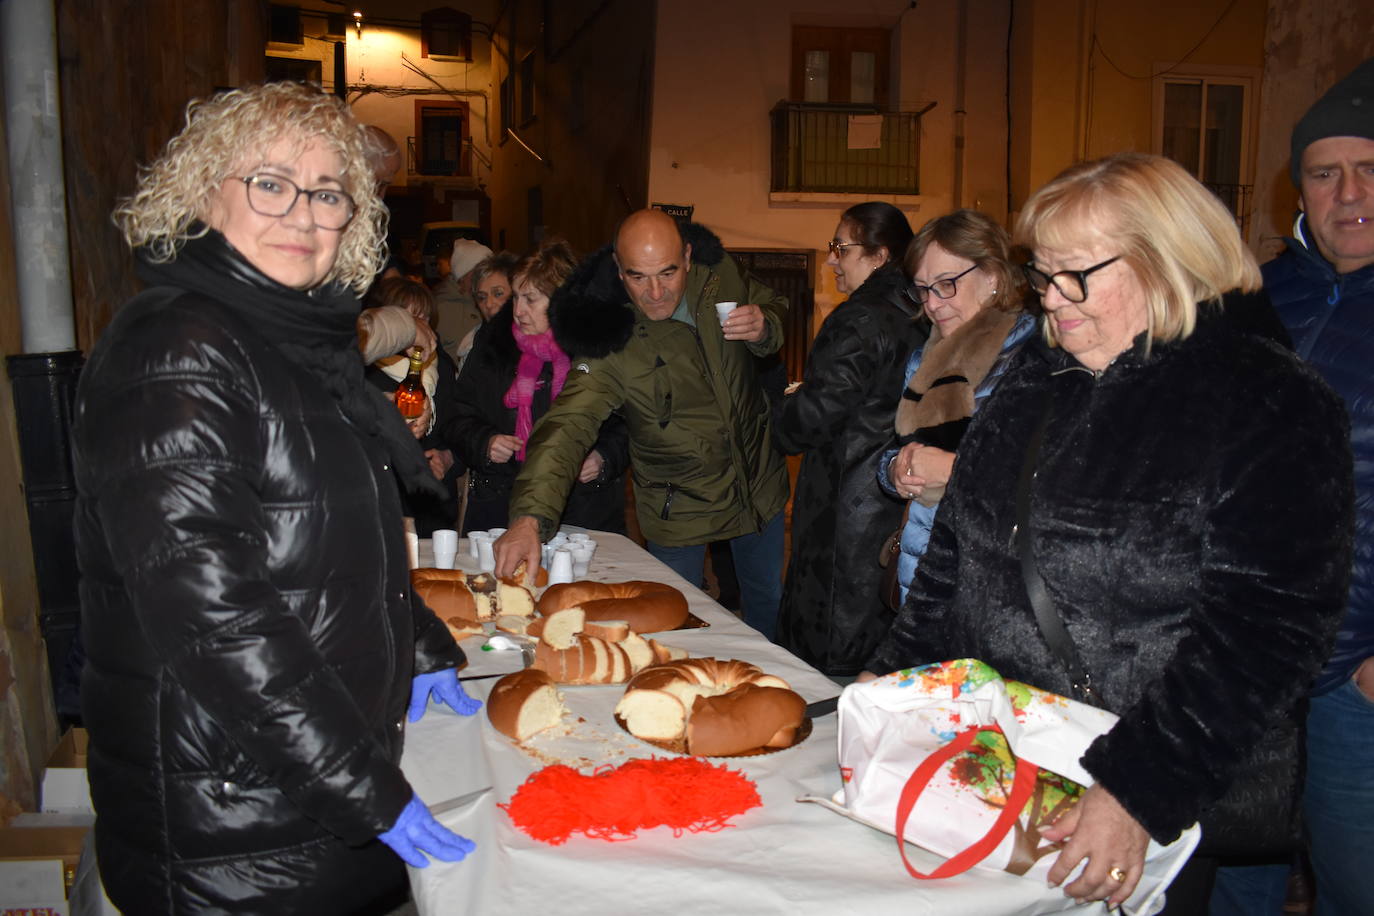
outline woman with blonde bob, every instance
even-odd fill
[[[1295,707],[1320,664],[1343,605],[1351,551],[1352,467],[1341,404],[1320,379],[1283,348],[1249,329],[1266,309],[1255,265],[1221,203],[1174,163],[1154,156],[1123,154],[1072,167],[1034,195],[1020,214],[1014,237],[1034,254],[1024,273],[1043,301],[1043,339],[1028,340],[965,436],[943,504],[901,615],[868,666],[875,673],[956,657],[980,657],[1005,676],[1101,706],[1121,717],[1081,758],[1095,782],[1043,837],[1064,844],[1048,876],[1055,885],[1083,866],[1064,892],[1077,899],[1122,904],[1136,889],[1149,840],[1167,843],[1200,818],[1203,849],[1170,891],[1169,912],[1204,913],[1216,856],[1279,853],[1291,838],[1292,792],[1297,759]]]
[[[481,705],[464,696],[455,673],[465,659],[446,629],[410,591],[397,478],[412,492],[438,490],[420,450],[392,403],[365,382],[355,329],[361,293],[381,262],[386,216],[375,189],[362,130],[341,100],[305,85],[281,83],[226,92],[189,105],[185,124],[115,214],[148,289],[123,306],[94,348],[81,379],[73,431],[83,631],[89,655],[82,686],[99,869],[111,901],[126,913],[372,913],[405,899],[403,862],[462,859],[474,846],[435,822],[399,770],[403,717],[418,718],[432,697],[467,715]]]

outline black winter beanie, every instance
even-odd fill
[[[1301,162],[1304,151],[1312,142],[1329,137],[1344,136],[1374,139],[1374,56],[1362,63],[1319,98],[1299,121],[1292,132],[1290,174],[1294,185],[1300,187]]]

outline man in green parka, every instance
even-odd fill
[[[673,218],[658,210],[641,210],[625,218],[613,245],[590,257],[553,297],[549,315],[557,341],[565,352],[578,354],[560,396],[535,429],[527,445],[527,460],[512,489],[509,530],[496,544],[497,574],[510,575],[522,561],[535,570],[541,542],[554,535],[569,491],[600,426],[616,410],[628,424],[637,516],[651,553],[693,584],[701,584],[706,545],[729,539],[740,582],[745,621],[771,639],[775,632],[783,558],[783,509],[790,491],[785,463],[770,439],[768,405],[757,378],[756,359],[781,348],[786,299],[744,274],[712,233],[695,223],[680,230]],[[721,323],[715,305],[729,301],[740,303]]]

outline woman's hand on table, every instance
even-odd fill
[[[587,454],[577,480],[582,483],[589,483],[598,479],[601,475],[605,462],[604,457],[594,449]]]
[[[449,830],[437,821],[417,795],[412,795],[393,827],[377,836],[409,865],[416,868],[428,867],[430,856],[448,862],[460,861],[476,848],[475,842]]]
[[[1078,879],[1064,889],[1065,894],[1081,902],[1105,899],[1109,907],[1118,906],[1131,896],[1142,874],[1149,835],[1107,790],[1097,784],[1087,789],[1077,804],[1058,818],[1052,826],[1041,831],[1041,835],[1052,842],[1068,839],[1048,874],[1049,886],[1057,886],[1086,858],[1087,864]]]
[[[526,515],[511,519],[507,531],[494,542],[495,574],[499,577],[513,576],[522,563],[525,565],[527,584],[533,586],[535,576],[541,564],[541,546],[538,521],[532,516]]]
[[[487,451],[488,459],[495,464],[501,464],[510,461],[523,445],[523,441],[516,436],[503,434],[496,434],[491,437]]]
[[[418,721],[423,715],[432,697],[436,703],[449,706],[459,715],[468,716],[475,714],[482,706],[482,701],[467,696],[458,678],[457,668],[449,668],[413,677],[408,715],[410,722]]]
[[[943,486],[947,483],[952,470],[955,457],[954,453],[918,443],[909,443],[902,447],[889,466],[889,475],[894,488],[902,498],[910,499],[919,498],[927,485]]]

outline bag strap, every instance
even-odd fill
[[[928,873],[919,872],[908,859],[904,837],[906,825],[919,797],[942,766],[969,747],[981,732],[1001,732],[996,726],[971,727],[926,757],[907,780],[898,801],[895,828],[896,841],[904,864],[909,874],[918,879],[938,879],[963,873],[987,858],[1009,833],[1032,796],[1039,768],[1033,762],[1018,758],[1011,790],[1001,813],[983,837],[964,850],[951,857]]]
[[[1077,699],[1096,705],[1096,694],[1089,674],[1039,571],[1033,554],[1029,520],[1032,485],[1036,476],[1038,459],[1050,418],[1053,400],[1051,391],[1046,390],[1041,412],[1026,449],[1017,485],[1016,504],[1016,521],[1011,533],[1020,557],[1020,565],[1027,593],[1041,633],[1052,652],[1066,668]]]

